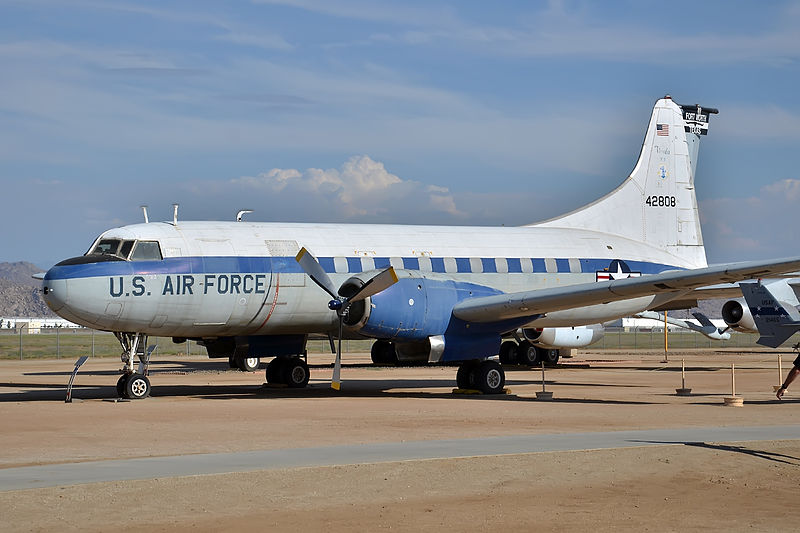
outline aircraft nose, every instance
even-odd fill
[[[55,278],[52,274],[54,269],[50,269],[45,276],[42,285],[42,292],[44,301],[52,311],[56,313],[66,305],[67,297],[67,289],[66,280]]]

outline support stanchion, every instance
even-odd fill
[[[682,359],[681,364],[681,388],[676,389],[676,394],[680,396],[690,396],[692,388],[686,388],[685,379],[685,359]]]
[[[664,358],[663,363],[669,363],[668,356],[668,330],[667,315],[667,311],[664,311]]]
[[[777,392],[782,386],[783,381],[782,364],[782,356],[779,352],[778,355],[778,385],[774,385],[773,388],[773,392]]]
[[[731,362],[731,396],[722,398],[725,406],[732,406],[739,407],[743,406],[743,398],[736,395],[735,378],[735,364]]]
[[[542,386],[542,390],[536,392],[536,398],[539,400],[553,400],[553,392],[545,390],[545,368],[544,361],[541,361],[541,370],[542,376],[541,380]]]

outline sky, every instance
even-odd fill
[[[140,205],[148,204],[151,220],[172,220],[172,203],[178,203],[180,220],[233,220],[238,209],[254,209],[246,220],[520,226],[574,209],[614,189],[633,169],[654,101],[668,93],[679,103],[719,108],[701,148],[695,183],[709,263],[799,255],[800,147],[800,2],[693,1],[390,1],[268,0],[234,1],[0,0],[0,261],[31,261],[45,269],[61,259],[83,254],[97,235],[108,228],[143,221]]]

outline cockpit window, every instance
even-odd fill
[[[144,261],[163,260],[158,241],[138,241],[131,256],[131,261]]]
[[[123,259],[127,259],[133,246],[134,242],[135,241],[129,240],[123,242],[120,248],[119,254]]]
[[[116,255],[121,243],[121,241],[117,239],[103,239],[98,242],[90,253],[90,255]]]

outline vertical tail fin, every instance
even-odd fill
[[[707,135],[709,115],[718,113],[717,109],[678,105],[668,95],[655,103],[638,161],[630,175],[617,189],[590,204],[565,215],[532,225],[538,226],[589,229],[629,238],[667,251],[676,257],[676,264],[688,267],[700,267],[707,266],[694,187],[694,179],[701,136]]]

